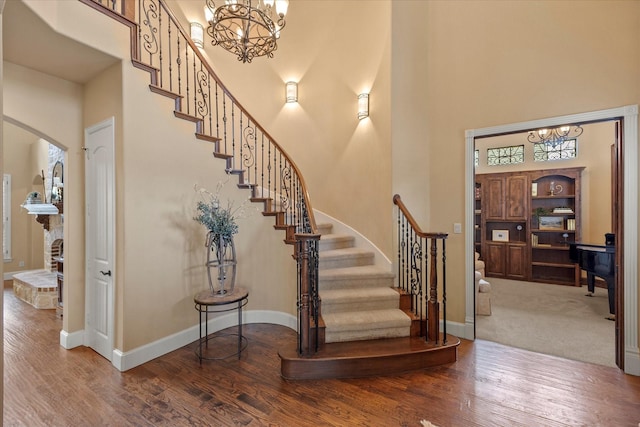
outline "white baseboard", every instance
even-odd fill
[[[199,336],[199,325],[195,325],[187,329],[130,351],[124,352],[117,349],[113,351],[112,360],[112,365],[122,372],[140,365],[198,340]],[[297,320],[295,316],[281,312],[258,310],[253,311],[243,311],[243,324],[262,323],[276,324],[296,330]],[[227,314],[208,320],[208,327],[209,333],[211,333],[237,325],[238,318],[237,312]]]
[[[448,335],[452,335],[461,338],[468,339],[465,334],[467,327],[466,325],[458,322],[447,321],[447,331],[446,331]],[[440,332],[442,333],[444,332],[443,327],[443,322],[441,319],[440,324]]]
[[[67,349],[71,349],[80,346],[84,344],[84,330],[78,331],[71,333],[61,330],[60,333],[60,344],[63,348]]]
[[[111,362],[114,367],[120,371],[126,371],[198,340],[199,336],[199,325],[195,325],[187,329],[130,351],[124,352],[118,349],[114,349]],[[261,310],[243,311],[243,324],[264,323],[280,325],[297,331],[297,318],[292,315],[280,312]],[[211,333],[237,325],[237,313],[234,312],[208,320],[208,328]],[[84,344],[84,331],[69,333],[63,330],[60,334],[60,345],[67,350]],[[465,325],[457,322],[447,321],[447,333],[459,337],[464,337]],[[440,328],[444,327],[441,322]]]
[[[625,360],[624,365],[625,367],[624,372],[629,375],[640,376],[640,353],[637,348],[627,348],[625,351]]]

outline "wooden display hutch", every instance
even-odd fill
[[[519,173],[477,175],[477,180],[481,188],[481,253],[485,263],[485,275],[492,277],[503,277],[521,280],[527,280],[527,244],[528,190],[527,177]]]
[[[580,189],[582,168],[573,168],[549,171],[539,171],[531,173],[532,194],[531,199],[531,207],[534,214],[531,219],[531,273],[530,280],[554,283],[569,284],[580,286],[580,271],[577,265],[569,260],[569,243],[581,241],[581,198]]]
[[[474,208],[474,248],[477,253],[481,255],[482,253],[481,240],[482,242],[481,235],[482,230],[481,225],[481,186],[477,181],[475,185]]]
[[[476,200],[476,245],[485,263],[486,276],[501,277],[513,279],[572,285],[579,285],[580,271],[569,259],[568,244],[580,240],[580,178],[583,168],[569,168],[546,170],[476,175],[476,194],[481,200]]]

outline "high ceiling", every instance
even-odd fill
[[[117,59],[59,34],[46,24],[21,1],[17,0],[9,0],[5,4],[2,16],[3,20],[2,32],[3,56],[6,61],[67,80],[78,83],[85,83],[103,70],[115,63]]]

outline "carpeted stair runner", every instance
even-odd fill
[[[342,234],[333,234],[331,224],[323,224],[318,227],[322,236],[320,243],[320,255],[319,286],[322,303],[322,317],[325,324],[325,339],[326,343],[389,338],[406,337],[410,335],[411,320],[408,315],[399,309],[399,293],[393,289],[394,281],[394,274],[374,265],[374,253],[355,247],[355,237]]]

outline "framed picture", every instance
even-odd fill
[[[543,216],[539,216],[539,229],[544,230],[563,230],[564,226],[563,222],[564,218],[563,217]]]
[[[509,240],[509,230],[492,230],[492,240],[495,241],[508,242]]]

